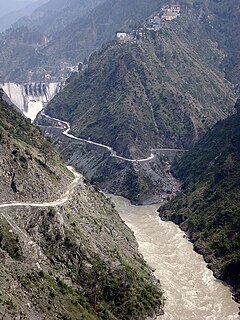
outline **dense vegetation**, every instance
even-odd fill
[[[160,208],[160,216],[175,221],[186,231],[193,242],[196,250],[202,253],[217,277],[232,285],[235,291],[237,300],[240,296],[240,186],[240,100],[235,104],[239,112],[224,121],[221,121],[211,130],[194,146],[192,150],[173,166],[173,172],[183,183],[183,192],[174,198],[162,208]]]

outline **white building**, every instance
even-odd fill
[[[125,40],[127,37],[127,33],[117,33],[116,35],[118,39],[123,40]]]

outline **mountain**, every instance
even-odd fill
[[[8,80],[16,81],[37,80],[44,80],[49,73],[54,81],[56,75],[58,80],[60,75],[67,78],[71,72],[72,62],[67,60],[59,61],[55,63],[53,55],[47,56],[51,53],[45,53],[46,48],[49,44],[49,42],[54,41],[57,33],[61,33],[64,28],[69,24],[73,22],[76,18],[88,13],[93,8],[106,0],[94,0],[90,1],[82,0],[61,1],[51,0],[36,9],[31,16],[22,18],[6,31],[0,35],[1,51],[2,58],[0,62],[0,78],[4,83]]]
[[[57,77],[66,76],[62,69],[66,67],[76,66],[104,43],[112,39],[117,30],[128,30],[135,28],[154,12],[159,12],[162,5],[167,3],[163,0],[151,0],[147,2],[143,0],[135,0],[130,2],[125,0],[78,1],[74,0],[67,2],[52,0],[34,12],[32,16],[22,19],[13,26],[13,30],[0,36],[0,42],[9,45],[0,47],[4,63],[0,65],[0,80],[5,81],[25,81],[30,72],[33,80],[39,80],[47,74]],[[205,41],[210,38],[215,46],[222,51],[222,62],[221,69],[234,84],[239,85],[239,53],[239,0],[234,0],[223,2],[212,0],[179,0],[183,12],[193,15],[197,22],[189,26],[189,32],[195,33],[194,29],[200,25],[205,34]],[[24,44],[18,36],[20,27],[27,27],[29,37],[33,38],[36,31],[40,32],[45,39],[44,45],[36,43],[28,60],[22,65],[20,51],[29,52],[29,44]],[[15,59],[12,58],[14,52]]]
[[[15,0],[7,0],[9,1],[4,0],[0,0],[0,16],[6,15],[7,14],[15,10],[19,10],[32,3],[34,1],[32,0],[25,0],[21,1]]]
[[[83,319],[87,320],[102,319],[139,319],[149,315],[153,316],[156,310],[160,310],[162,305],[162,293],[145,262],[137,250],[137,244],[132,232],[119,217],[111,201],[88,184],[86,180],[75,173],[75,179],[73,184],[74,178],[52,146],[30,122],[1,99],[0,104],[0,160],[1,164],[0,199],[0,251],[1,261],[0,270],[1,274],[0,293],[0,317],[6,319],[15,319],[20,316],[24,319]],[[8,206],[13,201],[29,204],[21,206]],[[63,194],[60,200],[58,206],[56,200]]]
[[[195,250],[203,255],[209,267],[213,270],[216,277],[225,281],[233,287],[236,300],[240,301],[240,211],[239,207],[240,195],[240,108],[240,102],[239,98],[236,104],[237,113],[225,120],[219,122],[186,154],[177,162],[174,165],[172,169],[175,176],[182,181],[183,192],[176,196],[168,203],[159,209],[160,215],[162,218],[176,222],[187,234],[194,245]]]
[[[40,6],[44,3],[48,1],[49,0],[40,0],[36,1],[30,1],[26,2],[20,1],[15,2],[11,7],[10,12],[8,7],[8,12],[4,11],[1,10],[0,21],[0,32],[2,32],[8,28],[19,19],[24,16],[32,14],[34,10]],[[2,10],[2,6],[6,11],[7,2],[6,4],[6,0],[2,5],[0,2],[0,7]],[[19,9],[18,5],[21,4],[26,4],[23,8],[22,5]]]
[[[123,41],[115,40],[108,43],[90,56],[87,66],[83,66],[82,71],[69,79],[68,84],[63,91],[50,102],[46,109],[46,114],[70,122],[72,133],[77,136],[110,146],[121,156],[133,159],[149,158],[152,149],[189,149],[205,131],[220,119],[226,118],[233,110],[235,100],[232,86],[218,69],[223,58],[222,53],[210,40],[206,43],[205,34],[197,23],[193,15],[183,14],[176,22],[168,23],[162,23],[161,29],[157,32],[150,30],[141,30],[142,36],[138,39]],[[168,162],[163,152],[157,152],[154,161],[129,163],[109,157],[109,153],[102,150],[94,150],[88,146],[76,149],[76,142],[70,143],[69,139],[61,144],[62,136],[57,132],[59,150],[67,161],[72,160],[88,177],[92,183],[99,185],[101,189],[123,195],[137,203],[148,203],[148,201],[159,201],[161,197],[173,192],[177,182],[172,180],[168,173]],[[188,32],[194,24],[193,33]],[[52,137],[56,139],[55,132]]]
[[[116,40],[104,45],[102,50],[95,52],[89,59],[88,67],[82,72],[74,77],[63,91],[51,101],[46,110],[47,114],[69,121],[73,132],[78,136],[112,146],[120,155],[134,158],[145,157],[149,156],[151,148],[171,148],[188,149],[208,127],[212,126],[216,121],[227,116],[233,110],[234,102],[234,95],[230,84],[219,71],[217,65],[214,61],[221,61],[221,54],[210,41],[203,46],[205,39],[200,30],[196,30],[194,36],[189,33],[189,26],[194,23],[191,16],[184,15],[179,21],[163,25],[159,32],[144,30],[141,40],[131,40],[124,42]]]
[[[67,26],[77,19],[85,15],[90,11],[99,5],[105,2],[105,0],[72,0],[68,1],[62,0],[51,0],[39,7],[29,16],[24,17],[17,21],[13,27],[15,28],[23,26],[27,27],[31,30],[37,30],[47,36],[52,37],[57,33],[59,33]]]
[[[67,7],[65,1],[58,2],[53,0],[36,10],[30,18],[22,19],[9,30],[0,36],[1,52],[3,58],[0,67],[0,79],[3,81],[24,81],[29,75],[30,70],[32,80],[40,80],[47,74],[58,77],[65,76],[63,69],[77,65],[87,57],[98,47],[108,40],[113,38],[117,29],[127,28],[137,22],[145,19],[155,11],[159,11],[161,5],[165,1],[153,0],[149,1],[147,5],[144,0],[136,1],[116,0],[82,1],[73,0],[69,2]],[[22,41],[22,37],[18,37],[22,30],[27,34],[28,38],[35,40],[30,43]],[[22,52],[30,52],[30,54],[22,58]],[[41,34],[40,40],[36,34]]]

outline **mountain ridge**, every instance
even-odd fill
[[[210,66],[210,61],[206,60],[197,53],[197,47],[193,43],[191,53],[185,31],[179,23],[167,24],[158,32],[145,31],[144,35],[142,40],[124,43],[117,41],[111,42],[90,57],[87,69],[74,78],[62,93],[50,102],[46,110],[52,116],[58,114],[64,120],[70,121],[74,133],[85,138],[91,137],[95,141],[109,145],[122,155],[135,157],[146,153],[146,148],[149,144],[153,148],[163,147],[182,148],[187,149],[207,127],[212,125],[219,117],[225,117],[233,110],[234,100],[234,94],[229,100],[228,93],[232,91],[231,85],[227,82],[219,71]],[[219,55],[218,50],[214,50],[209,42],[209,49],[212,54]],[[138,150],[139,155],[134,153],[134,149]],[[191,83],[198,83],[194,87]],[[175,119],[178,114],[178,123]],[[230,106],[228,111],[226,105]],[[171,114],[167,109],[171,109]]]
[[[151,0],[147,5],[143,0],[129,3],[125,0],[119,0],[116,2],[112,0],[103,0],[100,2],[94,2],[91,11],[89,4],[83,3],[84,7],[77,10],[65,10],[63,18],[65,22],[59,21],[58,17],[51,19],[50,24],[44,23],[42,30],[46,30],[49,26],[49,32],[41,32],[41,36],[46,37],[47,42],[43,47],[36,44],[34,48],[36,51],[26,64],[26,70],[19,62],[15,61],[15,66],[11,62],[11,53],[9,58],[4,52],[7,50],[2,46],[3,57],[9,69],[4,68],[4,64],[0,66],[0,73],[2,81],[12,80],[11,81],[21,80],[25,81],[30,70],[32,71],[31,78],[40,81],[47,73],[54,77],[67,76],[60,70],[66,63],[69,67],[76,66],[104,43],[112,39],[116,31],[121,30],[129,31],[138,27],[150,16],[155,12],[157,13],[166,2],[164,1]],[[223,59],[222,59],[221,69],[230,80],[238,87],[239,81],[238,73],[239,67],[238,54],[239,48],[238,37],[239,5],[237,0],[232,0],[227,3],[220,3],[216,1],[201,0],[193,1],[180,0],[181,10],[181,14],[190,14],[196,17],[197,24],[201,24],[202,32],[205,32],[205,38],[210,38],[215,44],[215,46],[222,50]],[[18,45],[18,28],[13,27],[11,33],[1,34],[0,41],[6,43],[9,39],[14,38],[15,46],[20,49],[25,51],[29,50],[28,46],[23,46],[20,42]],[[30,37],[34,37],[37,27],[30,23],[21,21],[17,26],[29,26],[28,32]],[[195,26],[193,23],[189,28],[190,32],[194,32]],[[9,46],[7,51],[13,51],[14,47]],[[53,21],[58,21],[52,29],[50,25],[56,23]],[[89,10],[84,11],[88,6]],[[17,72],[18,68],[22,72]],[[78,7],[81,4],[77,2]],[[82,11],[83,15],[79,17]]]

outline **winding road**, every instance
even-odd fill
[[[117,155],[116,151],[114,151],[112,147],[85,139],[77,137],[69,133],[71,129],[71,127],[69,123],[60,119],[49,116],[45,114],[44,109],[41,113],[41,115],[47,118],[58,122],[59,123],[63,124],[66,128],[62,133],[64,135],[74,140],[75,140],[98,146],[107,149],[110,153],[110,157],[111,157],[123,160],[129,162],[134,162],[134,163],[138,162],[142,163],[143,162],[148,162],[154,159],[156,155],[155,154],[154,152],[160,151],[165,152],[163,151],[168,151],[185,152],[189,150],[181,149],[151,149],[151,153],[149,157],[148,158],[136,159],[131,159],[127,158]]]

